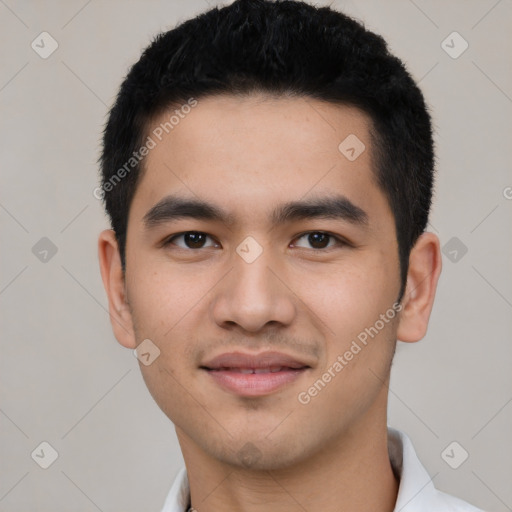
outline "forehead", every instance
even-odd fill
[[[190,108],[185,103],[166,111],[151,122],[149,132],[157,144],[156,151],[152,151],[147,158],[147,166],[170,150],[179,160],[189,149],[195,158],[207,155],[211,159],[224,159],[245,157],[255,163],[264,162],[268,165],[267,154],[278,166],[282,160],[294,163],[296,168],[302,168],[296,163],[317,159],[319,155],[326,152],[332,156],[341,157],[338,147],[340,142],[350,135],[358,137],[369,150],[369,129],[371,122],[367,115],[355,107],[324,102],[310,98],[273,96],[259,93],[245,96],[219,95],[196,100],[196,107]],[[370,150],[364,155],[369,158]]]
[[[178,192],[191,197],[198,196],[233,208],[254,218],[266,205],[312,196],[321,196],[335,191],[348,197],[355,203],[366,204],[371,197],[386,202],[374,179],[370,135],[370,120],[364,113],[354,107],[323,102],[309,98],[274,97],[260,94],[247,97],[215,96],[199,99],[194,107],[181,108],[179,104],[151,121],[148,132],[154,144],[144,162],[144,172],[134,198],[134,208],[141,204],[149,207],[171,193]],[[140,210],[138,218],[145,213]]]

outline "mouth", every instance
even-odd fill
[[[226,371],[245,374],[258,374],[277,373],[283,371],[296,370],[300,370],[306,367],[297,368],[293,368],[282,366],[273,366],[275,367],[259,368],[235,368],[231,367],[213,368],[205,368],[208,370],[215,372],[222,371]]]
[[[238,352],[223,354],[200,366],[202,370],[206,371],[216,384],[225,390],[239,396],[253,397],[266,395],[276,391],[295,381],[312,367],[304,362],[284,354],[273,352],[268,352],[256,355]]]

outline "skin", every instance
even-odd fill
[[[222,96],[205,98],[147,155],[143,174],[130,208],[126,252],[126,272],[123,276],[114,231],[105,229],[99,237],[99,258],[115,336],[121,345],[133,349],[147,337],[160,349],[160,355],[150,366],[140,365],[148,389],[165,414],[174,422],[190,480],[192,504],[199,512],[226,511],[393,511],[398,489],[387,454],[386,411],[390,368],[397,339],[408,342],[420,341],[426,331],[441,267],[439,241],[433,233],[421,234],[412,251],[402,310],[306,405],[299,402],[297,396],[312,386],[364,330],[373,325],[396,301],[400,287],[398,249],[393,216],[386,197],[374,180],[368,118],[355,108],[306,99],[254,95],[247,97]],[[263,397],[242,397],[221,388],[199,366],[211,357],[236,350],[254,353],[275,349],[305,361],[312,366],[293,382]],[[328,197],[340,193],[368,214],[368,223],[362,226],[343,219],[305,219],[274,225],[268,214],[283,202]],[[232,214],[233,223],[183,218],[146,229],[143,220],[147,211],[168,194],[209,201]],[[367,149],[352,163],[338,149],[339,143],[355,133]],[[235,248],[249,235],[262,247],[262,254],[250,264],[240,257]],[[202,249],[188,248],[183,236],[164,246],[165,239],[185,231],[199,231],[209,235]],[[304,232],[326,231],[343,240],[329,239],[327,249],[312,245]],[[154,127],[168,118],[168,113],[155,121]]]

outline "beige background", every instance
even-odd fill
[[[102,127],[120,81],[152,36],[209,7],[206,0],[143,1],[40,1],[0,0],[0,48],[1,167],[0,218],[2,229],[0,300],[2,314],[1,367],[0,511],[158,511],[182,462],[173,427],[148,394],[131,351],[119,347],[111,332],[96,256],[96,236],[107,224],[100,204],[91,194],[97,185],[97,162]],[[511,364],[512,274],[512,215],[511,130],[512,96],[512,1],[366,0],[331,2],[386,37],[393,51],[406,61],[432,106],[437,134],[439,176],[431,225],[444,246],[454,237],[458,238],[445,248],[444,269],[428,336],[421,343],[398,346],[390,393],[390,424],[408,432],[437,486],[492,512],[512,511],[512,379]],[[49,58],[43,60],[30,46],[42,31],[48,31],[60,46]],[[39,468],[30,455],[45,440],[60,454],[48,469]],[[470,455],[458,469],[450,468],[440,454],[454,440]],[[470,44],[467,50],[455,60],[440,45],[455,30]],[[31,249],[43,237],[50,239],[58,251],[44,262]],[[461,39],[447,43],[460,50]],[[454,459],[463,454],[457,446]],[[468,249],[462,257],[461,243]]]

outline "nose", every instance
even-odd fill
[[[217,293],[212,303],[212,311],[215,322],[223,328],[232,328],[236,326],[245,331],[255,333],[269,326],[287,326],[291,324],[296,314],[296,307],[293,300],[294,294],[286,284],[285,276],[279,270],[279,265],[275,262],[271,262],[270,250],[265,250],[255,261],[247,262],[237,254],[233,254],[233,263],[234,267],[219,284],[216,288]]]

